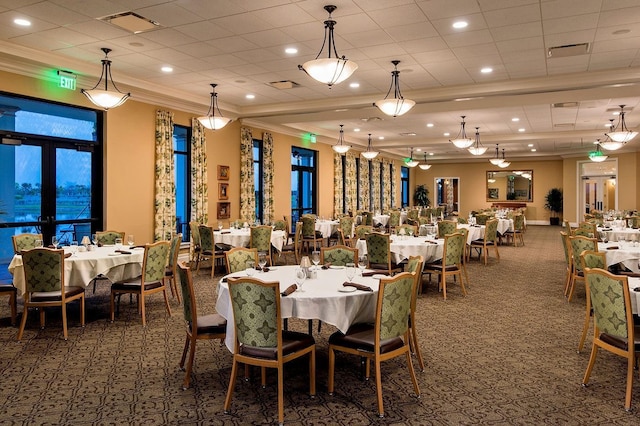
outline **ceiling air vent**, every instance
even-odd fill
[[[548,58],[554,58],[574,56],[590,53],[590,43],[582,43],[578,44],[574,44],[559,46],[548,48],[547,55]]]
[[[135,34],[143,33],[148,31],[155,30],[161,27],[159,23],[151,20],[132,12],[126,12],[122,13],[119,13],[115,15],[109,15],[99,19],[110,24]]]
[[[299,84],[293,81],[289,80],[284,80],[282,81],[278,81],[267,83],[269,85],[277,89],[282,90],[295,88],[300,86]]]
[[[554,108],[575,108],[579,106],[579,103],[577,102],[562,102],[558,103],[553,103],[552,106]]]

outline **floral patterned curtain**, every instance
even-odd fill
[[[362,156],[361,155],[359,163],[360,164],[359,171],[360,172],[359,179],[359,192],[358,196],[360,209],[368,210],[371,208],[370,203],[370,190],[369,167],[369,160]]]
[[[391,200],[391,196],[393,189],[393,181],[391,178],[390,168],[391,162],[388,158],[382,158],[382,171],[381,169],[382,176],[382,208],[384,212],[390,209],[392,205]]]
[[[380,210],[381,206],[381,184],[380,186],[381,158],[376,158],[371,161],[370,179],[372,183],[371,188],[371,194],[370,194],[372,205],[372,211],[375,212]]]
[[[196,221],[201,224],[208,224],[208,195],[207,172],[206,138],[205,133],[205,128],[196,118],[192,118],[191,157],[191,220]]]
[[[391,187],[391,195],[390,202],[392,208],[398,208],[396,189],[397,189],[397,182],[399,182],[400,177],[397,172],[398,169],[396,165],[395,161],[391,161],[391,168],[390,172],[391,178],[390,177]]]
[[[156,115],[155,152],[155,194],[154,241],[165,240],[170,240],[175,230],[176,223],[175,192],[175,181],[173,151],[173,113],[167,111],[157,110]]]
[[[345,199],[347,212],[351,212],[355,215],[357,208],[357,181],[356,156],[351,152],[346,153],[346,163],[344,180],[345,184],[344,190],[346,193]]]
[[[344,212],[344,201],[343,168],[342,166],[343,162],[343,156],[338,153],[334,153],[334,211],[333,215],[336,217]]]
[[[263,189],[263,224],[269,224],[273,222],[274,218],[273,184],[274,173],[273,156],[273,138],[271,133],[265,132],[263,135]]]
[[[250,129],[246,127],[241,127],[240,162],[240,219],[252,223],[255,221],[255,197],[253,163],[253,137]]]

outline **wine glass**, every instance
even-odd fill
[[[115,240],[115,244],[116,248],[120,249],[123,243],[123,242],[122,238],[116,238]]]
[[[355,275],[355,264],[353,263],[346,263],[346,269],[345,269],[348,282],[352,282],[353,279]]]
[[[91,239],[94,245],[98,245],[98,241],[97,236],[94,232],[94,234],[91,234]]]
[[[54,249],[57,249],[59,244],[59,242],[57,238],[58,237],[54,235],[51,239],[51,243]]]
[[[320,252],[318,251],[314,251],[313,250],[311,259],[315,266],[314,270],[315,268],[317,271],[317,267],[320,261]]]
[[[222,222],[218,222],[218,230],[221,231],[222,231],[223,227],[223,226]]]
[[[254,275],[255,271],[255,262],[253,261],[247,261],[246,263],[246,267],[245,271],[248,277],[249,276],[250,277]]]
[[[76,251],[77,253],[78,246],[78,242],[76,241],[71,241],[70,244],[70,250],[72,255],[75,255]]]
[[[302,287],[303,284],[306,278],[307,278],[305,270],[301,267],[297,267],[295,271],[295,279],[298,289],[297,291],[303,292]]]
[[[265,252],[260,252],[259,255],[258,261],[260,268],[261,271],[263,271],[265,266],[267,262],[267,257]]]
[[[364,271],[367,266],[367,256],[365,255],[361,256],[360,255],[358,262],[358,266],[360,273],[361,277],[363,275]]]
[[[128,236],[128,240],[127,241],[129,246],[134,246],[135,242],[134,236],[133,234],[129,234]]]

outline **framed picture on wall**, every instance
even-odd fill
[[[488,199],[496,199],[496,201],[499,197],[499,189],[497,188],[488,188]]]
[[[229,180],[229,166],[218,165],[218,180]]]
[[[219,199],[222,200],[228,200],[228,183],[219,183]]]
[[[217,205],[217,219],[229,219],[230,217],[230,203],[228,202],[218,202]]]

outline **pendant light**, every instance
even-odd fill
[[[596,150],[589,153],[589,159],[594,162],[601,162],[605,161],[608,157],[608,156],[603,154],[600,148],[600,140],[598,139],[595,144],[596,144]]]
[[[461,125],[461,129],[455,139],[449,140],[458,148],[464,149],[468,148],[473,144],[473,140],[469,138],[466,134],[465,127],[465,116],[461,116],[462,120]]]
[[[427,155],[425,151],[424,156],[424,162],[419,164],[418,167],[423,170],[427,170],[431,168],[433,166],[430,164],[428,164],[427,159]]]
[[[366,159],[371,160],[377,157],[379,153],[378,151],[374,151],[372,147],[371,134],[368,134],[368,143],[367,150],[361,154],[366,158]]]
[[[339,136],[338,142],[334,145],[333,144],[332,148],[336,153],[343,154],[349,151],[350,147],[350,146],[344,144],[344,133],[343,126],[341,123],[340,127]]]
[[[511,163],[512,162],[506,161],[505,156],[505,150],[503,147],[502,152],[502,161],[499,165],[498,163],[498,167],[503,168],[504,168],[508,167]]]
[[[397,65],[401,62],[398,60],[391,61],[394,66],[394,71],[392,71],[392,80],[391,85],[384,99],[375,102],[374,106],[378,107],[384,114],[395,117],[402,115],[409,111],[415,104],[415,101],[403,97],[400,90],[399,81],[399,75],[400,71],[397,70]],[[393,98],[388,97],[392,91],[393,89]]]
[[[334,28],[336,21],[332,19],[331,14],[337,7],[334,5],[327,5],[323,8],[329,13],[328,19],[324,21],[325,29],[325,35],[322,47],[314,60],[308,61],[302,65],[298,65],[298,68],[303,71],[316,80],[329,86],[340,83],[350,77],[358,67],[356,63],[347,59],[344,55],[341,58],[337,53],[335,45]],[[327,45],[328,54],[328,58],[319,58]]]
[[[412,168],[417,166],[419,163],[419,161],[413,159],[413,148],[410,148],[410,156],[409,160],[405,161],[405,165]]]
[[[498,166],[504,161],[499,157],[499,153],[498,144],[496,144],[495,152],[495,157],[488,160],[493,164],[493,165]]]
[[[468,148],[468,151],[473,155],[477,156],[482,155],[486,152],[488,148],[483,146],[480,142],[479,127],[476,127],[475,141],[474,145]]]
[[[619,116],[618,123],[615,128],[611,127],[611,131],[605,134],[614,142],[620,143],[620,146],[616,148],[604,148],[607,149],[617,149],[621,147],[625,144],[630,141],[637,136],[638,132],[630,131],[627,127],[625,121],[625,114],[624,109],[625,105],[620,105],[620,111]],[[613,123],[613,119],[611,122]]]
[[[111,49],[107,48],[100,49],[104,52],[105,58],[101,60],[102,66],[102,70],[100,79],[96,85],[90,90],[81,89],[81,92],[95,105],[106,110],[120,106],[130,97],[130,93],[122,93],[115,84],[111,75],[111,60],[108,59],[108,55]],[[111,84],[115,90],[109,90],[109,80],[111,80]],[[98,88],[101,84],[104,77],[104,89]]]
[[[199,122],[206,128],[212,130],[218,130],[226,126],[232,119],[223,117],[221,112],[219,109],[217,99],[217,94],[215,91],[217,84],[210,84],[212,88],[210,106],[206,116],[197,117]],[[216,109],[219,115],[215,116]]]

